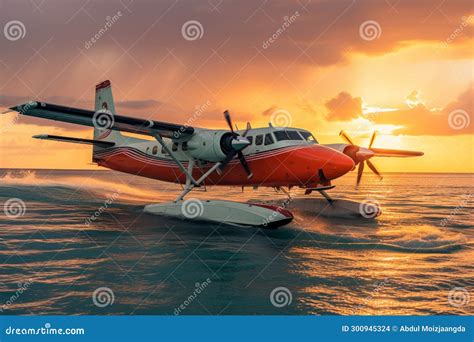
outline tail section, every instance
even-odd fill
[[[95,116],[93,139],[99,141],[112,142],[118,145],[122,142],[123,138],[122,134],[118,131],[109,129],[113,123],[113,116],[116,112],[115,106],[112,93],[111,84],[112,83],[108,80],[96,85],[95,108],[96,113]],[[105,150],[104,148],[96,144],[93,148],[93,161],[97,152]]]

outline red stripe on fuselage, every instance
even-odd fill
[[[308,186],[317,185],[320,181],[318,174],[319,169],[325,167],[333,156],[334,151],[319,145],[309,146],[292,146],[254,154],[246,157],[254,176],[249,180],[238,160],[234,160],[228,164],[221,175],[214,172],[206,180],[206,185],[249,185],[272,186],[294,185]],[[185,183],[186,179],[184,175],[173,160],[151,156],[141,151],[131,147],[119,147],[98,152],[94,156],[94,160],[100,165],[114,170],[169,182]],[[193,176],[196,180],[214,164],[209,163],[200,168],[194,167]],[[187,167],[187,162],[183,162],[183,166]]]

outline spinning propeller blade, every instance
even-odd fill
[[[234,133],[232,122],[230,115],[227,109],[225,112],[224,110],[224,116],[227,123],[229,127],[231,132]]]
[[[376,131],[374,131],[371,137],[370,144],[369,142],[368,148],[370,149],[372,146],[375,139],[376,133]]]
[[[373,163],[369,160],[366,161],[366,162],[370,169],[378,176],[381,181],[383,178],[379,171],[378,171]]]
[[[371,150],[373,144],[376,136],[376,131],[374,131],[372,135],[367,149],[362,148],[354,144],[351,139],[345,131],[341,130],[339,135],[347,142],[351,145],[355,146],[357,149],[356,154],[350,155],[352,159],[353,157],[354,162],[359,164],[356,183],[356,187],[360,184],[366,162],[372,172],[376,174],[380,180],[384,179],[380,173],[372,162],[367,160],[375,155],[374,151]]]
[[[351,145],[355,145],[354,144],[347,134],[346,133],[345,131],[341,130],[339,134],[343,139]]]
[[[356,185],[357,186],[359,185],[361,180],[364,168],[365,163],[363,162],[362,162],[359,164],[358,171]]]
[[[231,149],[228,153],[225,159],[221,163],[219,169],[222,171],[227,164],[237,155],[239,160],[249,179],[253,177],[253,173],[252,173],[248,164],[242,152],[250,143],[245,137],[250,129],[250,124],[248,123],[245,131],[242,136],[240,136],[234,132],[231,118],[230,114],[227,109],[224,113],[224,117],[233,135],[233,137],[230,145]]]

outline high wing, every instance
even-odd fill
[[[151,120],[140,119],[111,113],[112,112],[100,111],[96,112],[94,111],[40,102],[31,101],[24,104],[12,107],[10,109],[24,115],[64,122],[81,125],[127,132],[153,136],[160,135],[163,137],[174,138],[191,135],[195,132],[193,127]],[[109,124],[105,127],[100,125],[101,116],[109,116],[104,118]]]

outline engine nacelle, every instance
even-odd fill
[[[231,150],[231,142],[234,137],[231,132],[224,130],[214,130],[196,129],[195,132],[188,141],[187,139],[188,153],[197,159],[213,162],[223,161]]]

